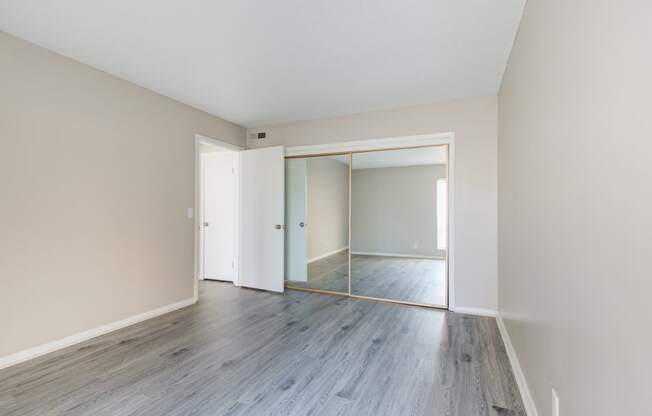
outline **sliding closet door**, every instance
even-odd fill
[[[349,154],[286,159],[286,258],[285,275],[287,287],[320,290],[347,294],[349,282],[348,277],[348,246],[349,232],[348,217],[349,203],[348,199],[349,185]]]
[[[355,153],[352,157],[351,218],[351,295],[428,305],[446,307],[447,275],[446,261],[447,227],[447,186],[447,146]]]

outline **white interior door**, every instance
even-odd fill
[[[284,147],[278,146],[239,152],[239,165],[240,201],[239,208],[240,228],[239,281],[241,286],[277,292],[284,292],[284,186]]]
[[[234,159],[237,153],[231,152],[218,152],[202,154],[203,180],[203,224],[203,278],[212,279],[234,281],[235,251],[235,236],[236,194],[234,168]]]
[[[304,159],[288,159],[286,162],[286,228],[286,242],[285,279],[292,281],[296,281],[307,282],[307,230],[306,224],[307,178],[307,161]]]

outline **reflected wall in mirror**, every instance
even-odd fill
[[[326,290],[335,292],[348,293],[348,287],[349,193],[349,154],[340,155],[286,159],[286,257],[285,266],[286,286],[291,287]]]
[[[447,146],[356,153],[352,154],[351,225],[351,294],[369,297],[445,307],[447,302],[447,275],[446,259],[447,237]]]

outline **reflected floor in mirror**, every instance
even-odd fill
[[[446,275],[445,260],[399,257],[358,255],[352,255],[351,268],[352,281],[351,288],[352,294],[363,296],[442,306],[446,303],[445,283]]]
[[[445,305],[446,299],[446,269],[444,260],[384,256],[352,255],[351,263],[352,275],[352,294],[357,295],[418,303],[437,305]],[[308,265],[308,282],[288,281],[288,285],[301,288],[317,289],[348,293],[348,251],[344,251],[313,262]]]
[[[308,263],[308,277],[307,282],[286,280],[286,285],[301,288],[327,290],[344,293],[348,293],[348,250],[343,250],[335,254]]]

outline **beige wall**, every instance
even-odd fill
[[[437,180],[446,178],[446,165],[423,165],[385,168],[357,169],[352,170],[352,253],[384,253],[445,258],[445,251],[437,249],[436,198],[436,186]],[[356,165],[355,154],[352,165]]]
[[[308,239],[308,256],[309,260],[348,246],[348,194],[349,184],[348,177],[349,169],[348,165],[329,158],[306,158],[307,170],[307,215],[306,219]]]
[[[333,118],[248,129],[248,135],[261,131],[267,132],[267,139],[248,139],[248,147],[259,147],[282,144],[291,146],[421,134],[455,132],[455,265],[455,289],[454,302],[457,307],[497,308],[497,251],[496,243],[497,221],[497,169],[496,162],[497,120],[497,98],[487,97],[387,111],[378,111]]]
[[[194,206],[194,134],[198,133],[244,146],[244,129],[8,35],[0,33],[0,286],[0,357],[192,297],[193,293],[193,220],[186,218],[186,208]]]
[[[551,387],[561,396],[561,416],[650,415],[650,352],[652,348],[650,297],[652,290],[652,81],[652,24],[652,1],[602,1],[529,0],[525,12],[500,93],[499,126],[499,304],[540,415],[551,415]]]

